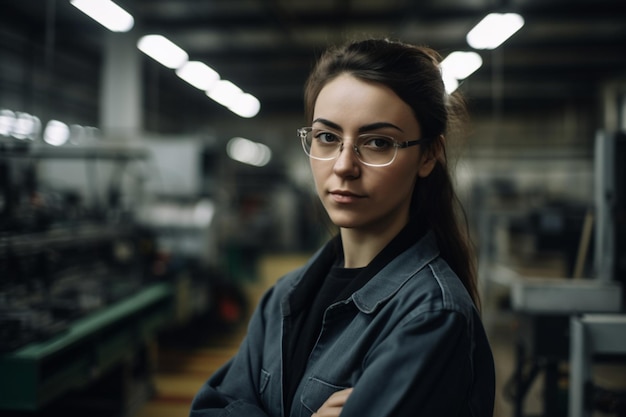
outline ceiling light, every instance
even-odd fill
[[[215,83],[212,88],[208,90],[206,94],[212,99],[222,105],[228,108],[236,104],[240,97],[240,96],[244,94],[242,90],[230,81],[224,80],[220,80]]]
[[[459,85],[459,81],[456,78],[452,77],[447,76],[443,77],[444,86],[447,94],[451,94],[457,89]]]
[[[14,127],[16,117],[15,113],[10,110],[6,109],[2,109],[0,112],[0,135],[9,136],[13,130],[13,125]]]
[[[55,120],[50,120],[47,124],[44,133],[43,138],[45,142],[51,145],[56,146],[60,146],[64,144],[68,141],[70,135],[70,131],[68,125],[62,122]]]
[[[220,78],[219,74],[209,66],[201,62],[195,61],[188,61],[175,71],[179,77],[195,87],[201,90],[205,91],[211,88]]]
[[[139,39],[137,46],[144,53],[170,69],[176,69],[185,64],[188,60],[188,54],[182,49],[162,35],[146,35]]]
[[[96,21],[108,29],[114,32],[128,32],[134,25],[134,19],[132,15],[115,3],[109,0],[71,0],[71,4]]]
[[[259,167],[267,165],[271,159],[271,151],[269,147],[263,144],[252,141],[251,140],[239,137],[235,137],[230,140],[227,145],[227,153],[231,159],[251,165]]]
[[[17,112],[12,134],[14,138],[22,140],[27,139],[33,140],[40,133],[41,129],[41,123],[38,117],[22,112]]]
[[[450,54],[442,61],[440,65],[444,81],[447,79],[453,78],[457,80],[462,80],[466,78],[482,66],[482,59],[478,53],[474,52],[455,51]]]
[[[524,24],[524,19],[519,14],[511,13],[491,13],[485,17],[467,34],[466,39],[469,45],[475,49],[495,49],[521,28]]]
[[[247,93],[238,96],[238,97],[235,103],[229,107],[231,111],[240,116],[245,118],[249,118],[253,117],[257,115],[260,109],[260,103],[258,99],[252,95]]]

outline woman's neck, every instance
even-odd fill
[[[358,268],[367,266],[394,237],[400,232],[407,223],[407,221],[376,230],[366,230],[354,228],[343,228],[340,230],[344,255],[344,268]]]

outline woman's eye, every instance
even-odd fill
[[[393,145],[393,139],[385,137],[374,136],[366,138],[363,142],[363,146],[371,149],[380,150],[385,150],[390,149]]]
[[[339,138],[335,134],[328,132],[320,132],[315,135],[316,140],[323,144],[330,144],[335,143],[339,141]]]

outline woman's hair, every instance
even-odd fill
[[[429,48],[385,39],[372,39],[350,43],[342,47],[331,48],[322,55],[310,75],[305,86],[305,114],[308,124],[312,123],[315,102],[322,88],[340,74],[349,74],[357,78],[382,84],[393,90],[395,94],[411,107],[421,128],[422,137],[434,139],[421,145],[423,154],[437,155],[437,161],[433,170],[428,176],[417,180],[411,203],[411,219],[420,223],[423,229],[432,229],[436,236],[442,256],[461,280],[477,306],[480,306],[477,284],[475,259],[463,210],[455,192],[449,171],[444,139],[458,121],[464,120],[467,115],[463,101],[457,93],[448,96],[445,90],[439,65],[441,58],[437,52]]]

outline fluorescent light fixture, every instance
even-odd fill
[[[14,112],[10,110],[6,109],[2,109],[0,112],[0,135],[4,136],[8,136],[12,133],[14,124],[15,124],[16,116]]]
[[[41,129],[41,124],[40,119],[35,116],[22,112],[17,112],[15,122],[13,129],[12,136],[17,139],[23,140],[28,139],[33,140],[40,133]]]
[[[469,45],[475,49],[495,49],[521,28],[524,24],[524,19],[519,14],[513,13],[491,13],[486,16],[467,34],[466,39]]]
[[[86,129],[82,126],[77,124],[73,124],[69,126],[70,133],[69,142],[72,144],[76,145],[84,143],[85,133]]]
[[[206,91],[206,95],[218,103],[222,105],[241,117],[248,118],[254,117],[260,111],[260,103],[258,99],[252,95],[244,92],[237,86],[228,80],[219,80],[213,84],[213,86]]]
[[[443,80],[448,80],[452,78],[458,80],[462,80],[466,78],[482,66],[482,59],[478,53],[474,52],[455,51],[448,55],[440,64]]]
[[[235,105],[240,98],[244,94],[241,89],[231,82],[226,80],[219,80],[206,93],[210,98],[222,105],[228,108]]]
[[[128,32],[134,25],[134,19],[132,15],[115,3],[109,0],[71,0],[71,4],[96,21],[108,29],[114,32]]]
[[[139,39],[137,46],[144,53],[170,69],[176,69],[185,64],[188,60],[188,54],[182,49],[168,39],[161,35],[152,34],[150,35],[146,35]]]
[[[260,103],[258,99],[252,95],[247,93],[243,93],[245,94],[240,95],[235,103],[229,107],[231,111],[240,116],[245,118],[249,118],[253,117],[257,115],[260,109]]]
[[[457,89],[459,85],[459,81],[455,78],[453,77],[449,77],[445,76],[447,77],[443,77],[444,86],[447,93],[447,94],[451,94],[452,93]]]
[[[252,141],[251,140],[239,137],[234,137],[227,143],[227,153],[231,159],[247,164],[259,167],[267,165],[271,159],[271,152],[270,148],[263,144]]]
[[[220,78],[219,74],[209,66],[199,61],[188,61],[176,70],[176,73],[179,77],[198,89],[205,91],[210,89]]]
[[[51,145],[56,146],[60,146],[66,143],[70,136],[70,130],[67,124],[64,123],[57,120],[50,120],[47,124],[44,133],[43,138],[45,142]]]

